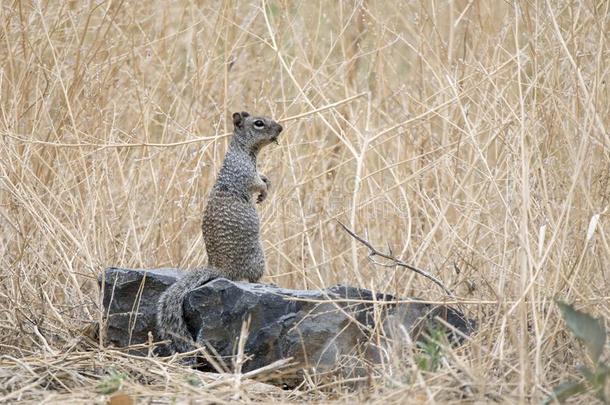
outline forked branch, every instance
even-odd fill
[[[358,235],[341,222],[337,221],[346,232],[369,249],[369,253],[368,257],[376,264],[387,267],[392,266],[397,266],[406,268],[416,273],[429,279],[442,289],[443,289],[445,293],[454,299],[456,298],[449,288],[446,287],[438,278],[427,272],[411,265],[395,257],[390,254],[386,254],[376,249],[370,242]],[[374,260],[375,255],[390,261],[390,264],[384,264]]]

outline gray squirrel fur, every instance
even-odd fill
[[[221,277],[236,281],[244,280],[255,282],[261,278],[265,269],[265,258],[260,239],[260,222],[254,203],[261,203],[266,198],[270,185],[269,180],[258,172],[256,164],[257,155],[263,147],[276,141],[283,127],[269,117],[259,116],[251,116],[248,112],[233,113],[234,133],[215,183],[209,195],[202,222],[202,233],[208,257],[208,267],[191,271],[168,288],[160,297],[157,309],[157,332],[159,339],[171,341],[170,350],[178,352],[186,352],[196,349],[193,335],[188,329],[183,316],[183,302],[188,293],[212,280]],[[255,201],[253,194],[258,196]]]

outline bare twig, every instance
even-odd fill
[[[358,235],[341,222],[337,221],[342,228],[355,239],[364,245],[369,249],[369,258],[376,264],[387,267],[392,266],[398,266],[406,268],[414,272],[427,278],[443,289],[445,293],[455,300],[456,298],[449,288],[446,287],[438,278],[427,272],[411,265],[391,255],[381,252],[371,245],[371,243]],[[373,259],[376,255],[390,261],[392,264],[385,264],[378,262]]]
[[[192,139],[174,142],[162,143],[137,142],[129,143],[65,143],[27,139],[21,136],[17,136],[7,131],[2,134],[21,143],[25,143],[64,148],[80,148],[84,147],[111,148],[153,147],[161,148],[162,147],[173,147],[186,145],[200,142],[216,140],[232,135],[232,131],[212,136],[197,137]],[[282,123],[299,119],[337,107],[350,102],[367,94],[365,91],[357,94],[329,104],[295,115],[279,119],[278,121]]]

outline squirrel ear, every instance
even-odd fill
[[[233,123],[236,128],[242,128],[243,126],[243,121],[242,116],[240,113],[236,112],[232,114],[233,122]]]
[[[249,117],[251,115],[248,112],[244,111],[242,111],[241,114],[243,118]]]

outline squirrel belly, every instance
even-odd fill
[[[220,195],[216,194],[209,201],[204,214],[202,224],[202,229],[204,241],[208,255],[209,265],[221,273],[227,278],[233,280],[247,280],[251,282],[256,282],[262,277],[265,267],[265,260],[260,237],[260,221],[253,203],[231,195]]]

